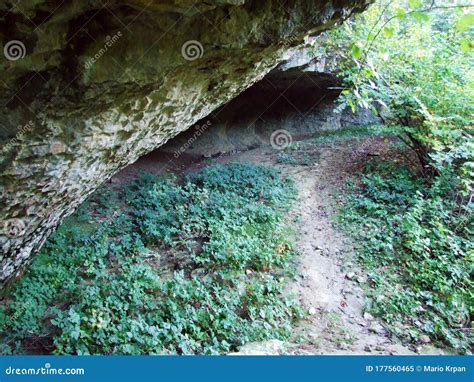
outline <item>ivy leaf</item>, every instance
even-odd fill
[[[474,14],[466,14],[459,18],[459,19],[456,24],[456,28],[461,32],[463,32],[467,31],[470,27],[474,25]]]
[[[358,59],[362,57],[363,50],[362,49],[358,44],[352,44],[351,49],[351,54],[353,58]]]

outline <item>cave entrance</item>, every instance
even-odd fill
[[[207,158],[224,157],[232,153],[243,151],[265,145],[272,145],[277,149],[283,148],[292,142],[302,140],[329,131],[374,123],[375,117],[367,110],[354,113],[347,109],[340,112],[335,112],[341,85],[336,75],[332,73],[314,70],[314,66],[306,64],[301,67],[293,67],[286,70],[284,66],[276,69],[235,98],[165,144],[152,152],[140,158],[134,163],[113,176],[111,181],[122,183],[141,170],[157,174],[169,171],[180,172],[189,168],[199,168],[202,161]]]

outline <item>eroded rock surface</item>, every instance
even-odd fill
[[[176,159],[184,153],[207,157],[253,148],[263,145],[279,146],[279,138],[288,143],[314,136],[323,132],[359,125],[377,124],[382,122],[369,109],[362,109],[353,113],[348,107],[340,111],[338,100],[342,86],[335,67],[323,65],[325,61],[330,60],[333,56],[323,58],[301,53],[308,52],[308,47],[304,46],[301,52],[297,51],[291,59],[282,63],[263,78],[229,102],[220,107],[190,128],[163,146],[158,150],[173,154]],[[317,39],[310,44],[318,44]]]
[[[17,0],[0,3],[0,38],[3,54],[0,59],[0,86],[1,90],[0,137],[0,220],[0,287],[21,271],[54,228],[104,181],[137,158],[161,145],[243,91],[274,68],[290,50],[302,43],[305,36],[318,34],[352,12],[362,10],[368,0],[207,0],[107,0],[72,1],[52,0]]]

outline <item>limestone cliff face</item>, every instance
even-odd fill
[[[0,287],[21,271],[51,232],[69,214],[99,185],[116,172],[142,155],[161,145],[249,87],[277,65],[288,51],[302,42],[305,36],[317,34],[352,12],[363,10],[367,0],[72,0],[17,0],[0,3],[0,39],[3,53],[0,58],[0,86],[1,90],[0,135]]]

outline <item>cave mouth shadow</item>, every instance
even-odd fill
[[[333,74],[321,72],[306,72],[297,67],[285,71],[275,70],[236,97],[157,149],[143,156],[114,176],[111,181],[121,183],[136,176],[141,170],[157,174],[168,172],[180,173],[190,167],[197,166],[205,159],[272,144],[272,135],[276,132],[283,133],[287,139],[295,141],[315,136],[327,130],[335,130],[351,126],[372,123],[374,118],[368,110],[354,114],[349,109],[335,114],[335,109],[338,104],[337,100],[341,90],[340,80]]]

